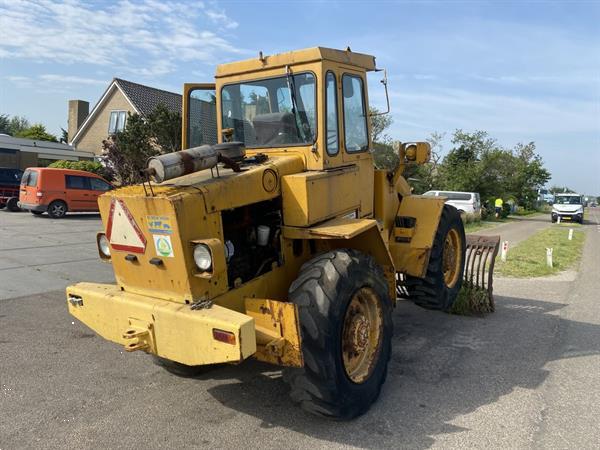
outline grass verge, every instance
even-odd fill
[[[513,248],[509,250],[506,262],[501,262],[499,255],[496,262],[495,272],[504,276],[522,278],[537,277],[551,275],[567,269],[575,265],[580,259],[585,238],[585,232],[572,224],[560,224],[560,226],[554,226],[544,229],[518,244]],[[553,268],[548,267],[546,263],[546,248],[553,248]],[[573,228],[574,232],[572,241],[568,240],[568,228]]]

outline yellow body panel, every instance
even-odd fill
[[[339,217],[327,221],[315,226],[307,228],[283,226],[283,237],[291,239],[350,239],[373,227],[377,227],[377,221],[370,219],[356,219],[343,217]]]
[[[91,283],[80,283],[67,288],[67,296],[69,300],[69,312],[75,317],[94,330],[107,340],[126,346],[132,344],[132,339],[124,336],[128,330],[137,330],[146,346],[142,349],[162,357],[188,365],[197,365],[232,362],[239,362],[255,353],[256,347],[254,320],[250,317],[232,310],[215,305],[207,309],[192,310],[189,306],[146,296],[142,296],[121,291],[117,286]],[[235,334],[235,345],[218,341],[213,338],[213,328]],[[82,305],[75,305],[71,299],[81,299]]]
[[[438,227],[439,221],[445,201],[436,197],[414,196],[404,197],[398,211],[397,216],[415,218],[415,228],[401,228],[393,233],[390,239],[389,249],[397,271],[409,274],[418,277],[424,277],[425,275],[434,238]]]
[[[360,210],[359,185],[359,175],[357,166],[351,166],[330,171],[306,172],[287,176],[283,178],[282,187],[284,202],[284,223],[289,226],[303,227],[311,225],[341,214],[351,212],[356,212]]]
[[[255,320],[257,348],[255,356],[258,360],[284,366],[303,367],[303,361],[301,349],[301,338],[298,320],[298,312],[295,304],[266,299],[245,298],[246,314]]]

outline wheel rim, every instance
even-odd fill
[[[383,312],[379,297],[371,288],[363,287],[355,293],[345,313],[342,335],[342,353],[344,368],[347,376],[353,383],[362,383],[370,376],[377,362],[382,342],[383,326]]]
[[[444,281],[447,287],[452,288],[458,280],[460,273],[460,269],[462,261],[461,242],[460,235],[456,229],[451,229],[447,234],[444,242],[443,257],[443,267]]]
[[[64,214],[65,210],[64,206],[61,204],[56,204],[52,206],[52,213],[55,215],[60,216]]]

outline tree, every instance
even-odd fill
[[[107,166],[114,171],[116,180],[124,185],[138,183],[144,180],[141,174],[149,157],[181,150],[181,115],[170,111],[163,105],[158,105],[156,109],[145,118],[135,114],[129,116],[124,130],[103,141],[103,156]]]
[[[147,118],[147,123],[150,129],[150,133],[155,143],[159,148],[161,153],[167,153],[181,150],[181,114],[178,112],[170,111],[165,105],[161,103],[156,108]]]
[[[10,120],[8,115],[6,114],[0,114],[0,134],[10,134]]]
[[[66,144],[68,144],[69,139],[68,132],[68,131],[61,127],[61,135],[60,142]]]
[[[17,137],[43,141],[58,142],[57,137],[47,132],[45,126],[41,124],[35,124],[27,128],[16,133],[13,136]]]
[[[9,133],[11,136],[15,136],[19,133],[29,128],[30,124],[28,120],[24,117],[20,116],[13,116],[10,121],[9,128]]]
[[[421,165],[409,165],[405,170],[404,174],[405,178],[410,179],[410,183],[416,194],[421,194],[429,190],[435,189],[439,188],[439,170],[442,157],[441,156],[443,151],[442,142],[445,135],[442,133],[434,132],[425,140],[431,145],[431,157],[428,163]]]
[[[107,166],[114,171],[115,177],[121,184],[126,185],[138,183],[144,180],[140,173],[145,167],[146,162],[148,158],[159,154],[159,149],[151,144],[151,137],[149,128],[147,124],[141,116],[137,114],[128,114],[127,122],[124,130],[113,135],[103,141],[103,154]]]
[[[511,175],[508,179],[509,192],[511,191],[518,203],[526,208],[530,209],[534,208],[537,201],[537,192],[551,177],[550,172],[543,167],[543,162],[540,156],[535,153],[536,147],[534,141],[527,144],[518,143],[512,151],[514,159],[514,167]]]
[[[391,139],[389,135],[385,133],[393,123],[393,118],[388,114],[382,114],[377,108],[373,107],[369,107],[369,117],[371,124],[371,134],[373,142],[382,143],[390,143]]]
[[[391,115],[380,115],[380,111],[374,107],[369,107],[369,119],[371,123],[371,137],[373,144],[373,155],[374,165],[379,169],[384,169],[391,170],[396,167],[399,161],[397,152],[394,150],[391,137],[386,132],[393,122]]]

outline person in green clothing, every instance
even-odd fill
[[[496,218],[499,218],[501,214],[503,206],[503,202],[502,198],[497,198],[495,201],[495,214]]]

